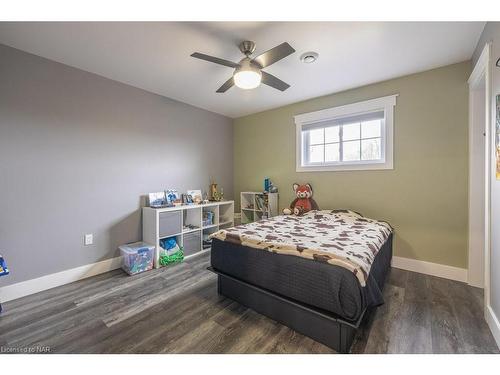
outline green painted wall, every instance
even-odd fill
[[[288,205],[293,198],[292,182],[310,182],[314,189],[314,196],[321,209],[349,208],[360,212],[369,217],[386,220],[392,224],[396,232],[394,248],[395,255],[410,258],[459,267],[467,268],[468,176],[468,90],[466,81],[471,71],[471,65],[469,61],[301,102],[234,120],[234,192],[239,208],[239,192],[262,190],[264,177],[270,177],[280,190],[280,209]],[[394,170],[375,171],[312,172],[302,173],[295,172],[295,132],[294,115],[398,93],[395,111],[394,134]]]

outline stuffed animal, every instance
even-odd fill
[[[319,210],[318,205],[312,197],[313,193],[313,189],[309,183],[302,185],[295,183],[294,182],[293,187],[296,197],[292,202],[290,208],[286,208],[282,211],[286,215],[294,214],[298,216],[302,215],[307,212],[313,210]]]

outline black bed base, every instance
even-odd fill
[[[327,313],[296,302],[230,276],[212,268],[207,268],[218,275],[218,293],[244,305],[263,315],[287,326],[298,332],[315,340],[341,353],[349,353],[352,342],[365,314],[366,309],[355,323],[345,321]]]

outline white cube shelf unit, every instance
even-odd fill
[[[160,240],[166,238],[175,237],[179,246],[183,247],[184,251],[184,256],[188,257],[210,249],[210,246],[204,246],[203,242],[204,238],[220,229],[224,229],[234,226],[234,201],[223,201],[219,202],[211,202],[206,204],[178,206],[174,207],[158,208],[144,207],[142,211],[143,215],[143,241],[155,245],[156,249],[155,254],[155,268],[159,268]],[[212,221],[203,220],[206,212],[212,212]]]
[[[261,220],[263,217],[267,218],[279,215],[278,208],[278,193],[250,192],[241,192],[240,198],[241,212],[241,223],[243,224]]]

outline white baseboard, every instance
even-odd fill
[[[485,314],[485,318],[488,325],[492,333],[498,347],[500,348],[500,322],[491,307],[492,306],[487,306],[486,309]]]
[[[121,264],[120,256],[91,264],[25,281],[0,288],[0,301],[5,302],[76,281],[106,272],[119,268]],[[416,272],[463,282],[467,282],[467,270],[460,268],[417,260],[394,256],[392,262],[393,267],[410,271]]]
[[[394,256],[392,259],[392,267],[415,272],[463,282],[467,282],[467,269],[423,261],[407,258]]]
[[[115,257],[98,262],[63,271],[10,285],[0,288],[0,301],[5,302],[53,288],[103,273],[119,268],[121,265],[121,257]]]

